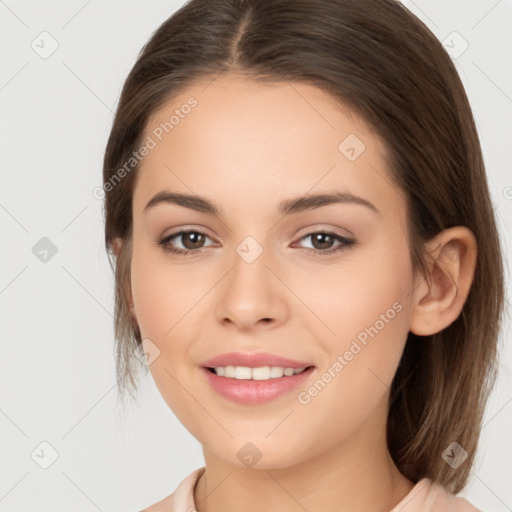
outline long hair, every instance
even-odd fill
[[[376,131],[386,144],[388,166],[407,203],[408,241],[413,268],[428,279],[424,243],[443,230],[457,225],[469,227],[476,237],[478,252],[473,283],[461,314],[451,325],[433,336],[417,336],[410,332],[391,390],[387,427],[388,448],[400,472],[414,482],[426,476],[456,493],[464,487],[474,459],[486,400],[496,377],[497,346],[504,298],[502,252],[475,123],[465,91],[450,57],[430,30],[398,1],[389,0],[189,0],[157,29],[140,53],[124,85],[105,152],[103,174],[105,197],[105,245],[110,257],[114,238],[125,241],[115,263],[115,309],[116,363],[120,389],[136,389],[136,358],[133,350],[142,342],[139,330],[130,315],[129,305],[132,223],[132,200],[137,164],[126,173],[126,164],[140,145],[150,115],[196,80],[228,73],[239,73],[258,81],[307,83],[317,86],[350,107]],[[468,452],[468,461],[455,470],[440,457],[444,449],[455,440]]]

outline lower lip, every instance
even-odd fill
[[[266,380],[260,380],[238,379],[219,376],[204,367],[202,369],[212,388],[223,397],[239,403],[248,404],[259,404],[268,402],[290,391],[298,386],[307,379],[314,369],[314,367],[309,367],[301,373],[289,377],[273,378]]]

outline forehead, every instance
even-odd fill
[[[385,160],[385,146],[379,136],[356,114],[325,91],[310,84],[288,82],[260,83],[241,76],[231,75],[197,82],[185,89],[152,115],[146,126],[144,141],[151,139],[153,147],[140,162],[134,196],[134,211],[141,211],[152,196],[163,189],[211,197],[218,203],[229,203],[234,209],[265,204],[268,208],[286,197],[331,190],[353,193],[385,206],[402,206],[400,192],[392,182]]]

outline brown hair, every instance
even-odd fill
[[[196,80],[236,72],[256,80],[304,82],[327,91],[358,113],[385,141],[393,177],[407,201],[409,246],[413,265],[428,280],[424,243],[443,230],[458,225],[469,227],[476,237],[478,253],[473,283],[461,314],[451,325],[433,336],[421,337],[409,333],[402,359],[392,384],[388,422],[388,448],[401,473],[414,482],[426,476],[457,493],[465,486],[476,450],[485,403],[496,376],[497,345],[504,298],[502,251],[488,188],[481,149],[470,105],[455,67],[439,41],[422,22],[396,0],[190,0],[161,25],[142,50],[123,87],[104,158],[105,218],[105,243],[108,252],[115,237],[124,240],[115,268],[115,326],[118,381],[122,391],[127,384],[135,389],[133,349],[142,342],[140,333],[129,312],[132,211],[132,197],[137,167],[112,187],[112,178],[139,147],[150,115]],[[442,451],[455,440],[470,454],[467,461],[455,470],[441,458]]]

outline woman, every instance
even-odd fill
[[[124,86],[106,150],[104,168],[106,248],[115,255],[117,363],[121,385],[135,388],[134,349],[141,351],[164,400],[202,446],[206,464],[188,476],[170,496],[146,510],[266,510],[408,511],[477,510],[456,494],[464,487],[474,458],[484,406],[495,374],[496,349],[503,304],[502,256],[478,138],[468,100],[452,62],[434,35],[399,3],[392,0],[266,0],[191,0],[168,19],[145,45]]]

